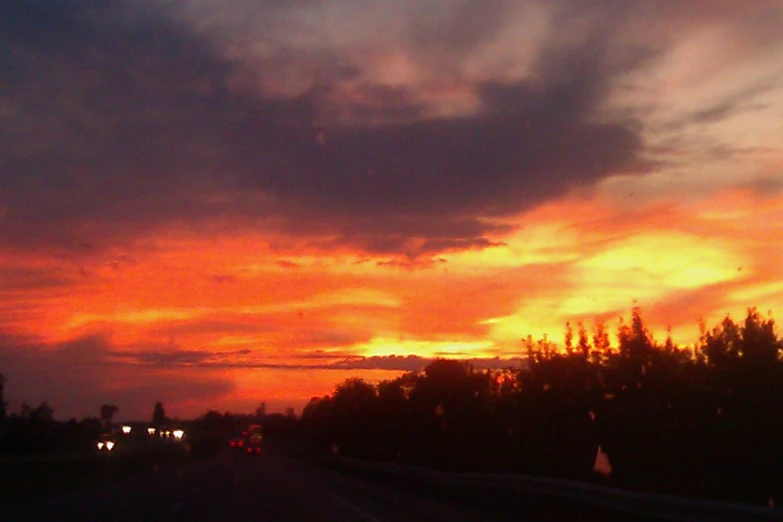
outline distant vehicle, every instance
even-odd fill
[[[99,452],[112,452],[116,446],[116,442],[111,435],[102,435],[96,443],[96,447]]]
[[[262,427],[261,425],[251,425],[245,433],[248,441],[260,442],[263,438]]]
[[[262,426],[256,425],[249,427],[246,438],[246,453],[249,455],[261,455],[261,445],[263,437],[261,427]]]
[[[236,432],[229,438],[229,447],[233,449],[240,450],[245,446],[245,439],[247,435],[247,432]]]
[[[256,442],[252,441],[248,442],[246,449],[247,454],[252,456],[256,456],[261,454],[261,444],[260,440]]]

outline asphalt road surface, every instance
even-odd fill
[[[219,456],[151,474],[49,499],[0,507],[0,519],[7,522],[29,520],[52,522],[62,520],[87,521],[163,520],[168,521],[309,521],[340,522],[445,521],[449,522],[511,520],[484,512],[473,512],[412,493],[368,483],[290,459],[273,451],[267,451],[259,457],[252,457],[227,451]]]

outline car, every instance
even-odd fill
[[[241,450],[245,446],[246,440],[247,432],[234,432],[230,438],[228,443],[230,448],[237,450]]]
[[[247,433],[246,440],[246,453],[249,455],[260,455],[262,450],[261,449],[262,438],[261,427],[259,426],[251,426]]]
[[[246,446],[246,454],[252,456],[259,456],[262,452],[261,445],[260,441],[256,442],[252,441],[249,441]]]
[[[113,451],[116,447],[116,442],[111,435],[102,435],[96,443],[96,447],[99,452],[103,452],[108,453]]]

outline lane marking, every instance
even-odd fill
[[[339,497],[326,489],[322,489],[322,491],[338,503],[347,508],[355,514],[361,518],[369,522],[382,522],[382,520],[353,504]]]

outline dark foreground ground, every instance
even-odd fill
[[[269,446],[259,458],[224,451],[214,456],[84,489],[37,499],[17,500],[5,498],[0,506],[0,521],[45,520],[49,522],[63,520],[86,521],[94,520],[237,521],[332,521],[336,522],[369,521],[548,521],[622,521],[639,519],[534,497],[517,499],[501,503],[485,498],[477,491],[474,498],[464,492],[451,496],[446,492],[418,491],[414,488],[355,477],[288,458]]]
[[[203,458],[204,454],[185,451],[181,445],[169,445],[168,447],[152,448],[145,451],[119,452],[112,454],[101,454],[94,450],[78,453],[43,455],[28,457],[0,457],[0,506],[13,502],[46,498],[65,493],[86,489],[137,476],[142,476],[159,469],[179,466]]]

